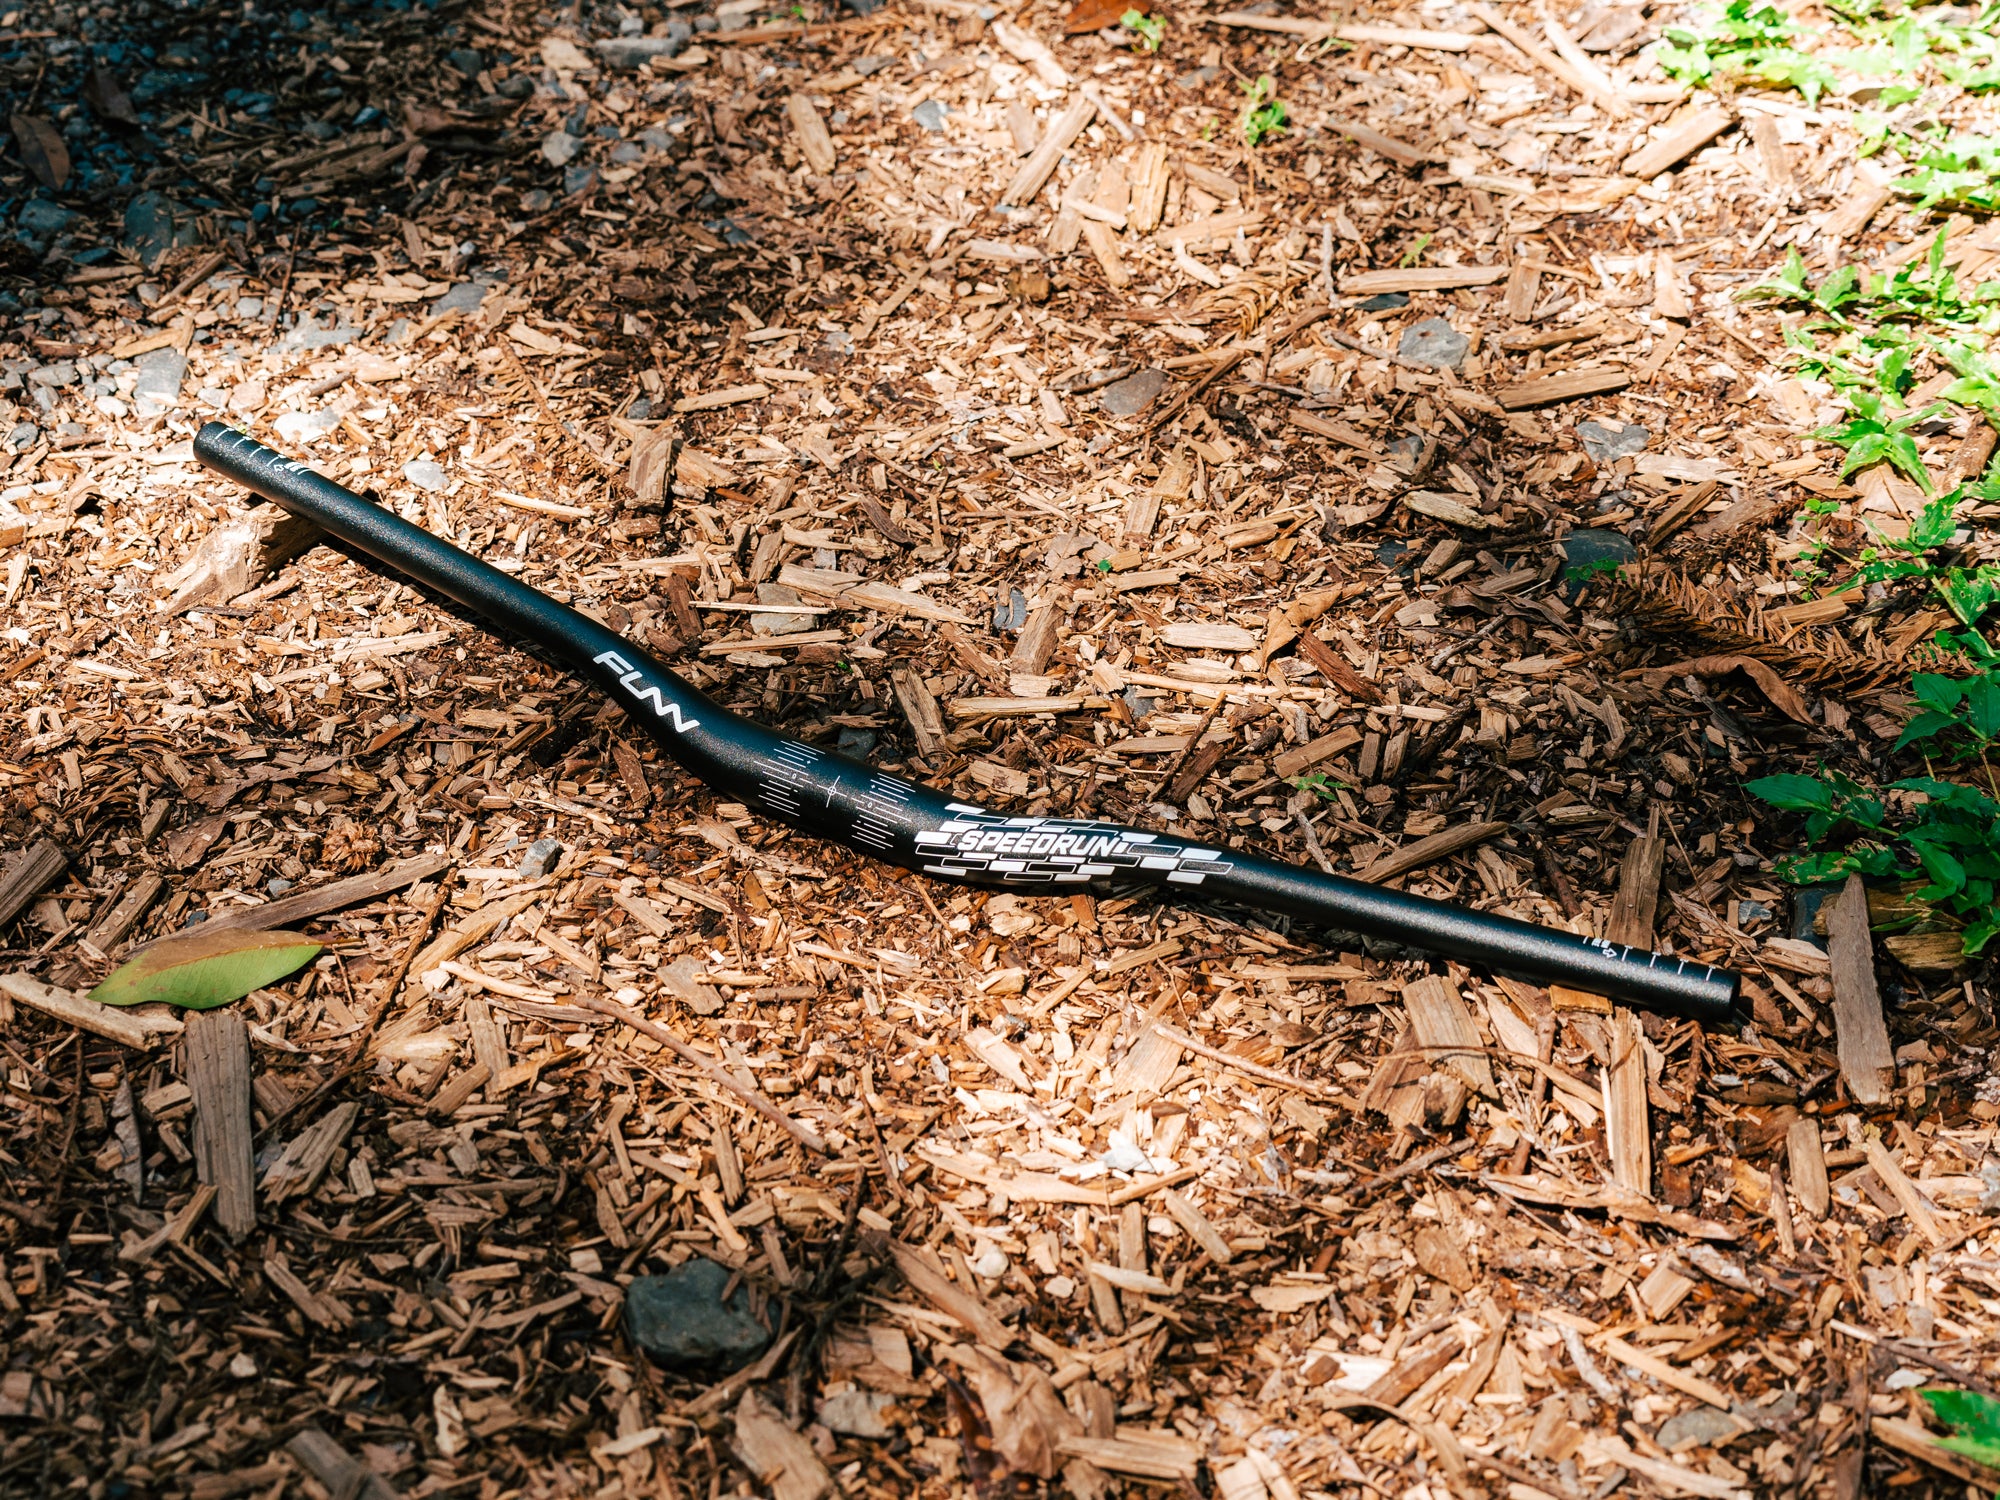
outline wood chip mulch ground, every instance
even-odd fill
[[[2000,1380],[2000,1191],[1991,978],[1912,936],[1874,956],[1861,892],[1802,902],[1772,871],[1794,837],[1740,783],[1819,760],[1879,768],[1908,711],[1897,683],[1941,616],[1795,599],[1807,500],[1893,517],[1915,493],[1880,467],[1840,483],[1818,389],[1783,371],[1780,317],[1734,298],[1797,247],[1881,267],[1923,252],[1935,227],[1873,185],[1848,99],[1686,94],[1640,52],[1675,10],[1437,4],[1351,17],[1177,9],[1155,54],[1108,9],[903,2],[847,13],[449,0],[434,9],[43,5],[0,22],[16,147],[0,171],[18,236],[0,361],[12,406],[0,498],[0,1493],[175,1497],[1127,1494],[1579,1497],[1990,1493],[1992,1477],[1937,1447],[1914,1388]],[[445,603],[280,524],[191,462],[193,427],[217,413],[646,644],[736,711],[994,806],[1157,826],[1742,970],[1750,1020],[1707,1029],[1153,893],[1039,900],[946,887],[792,835],[682,776],[619,712]],[[306,974],[216,1013],[96,1012],[75,998],[141,943],[199,922],[297,926],[329,945]],[[762,1352],[731,1374],[656,1366],[627,1329],[634,1285],[700,1259],[719,1264]],[[1245,145],[1246,85],[1270,75],[1285,129]],[[1950,242],[1965,268],[1994,257],[1968,220]],[[1963,426],[1922,439],[1941,470],[1969,439]]]

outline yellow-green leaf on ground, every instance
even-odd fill
[[[223,1005],[294,972],[320,953],[322,944],[299,933],[284,930],[238,931],[178,936],[155,943],[127,962],[91,991],[91,998],[107,1005],[122,1006],[164,1002],[199,1010]]]

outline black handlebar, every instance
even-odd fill
[[[677,762],[712,787],[812,834],[909,869],[966,883],[1058,896],[1134,879],[1184,894],[1216,897],[1400,944],[1543,984],[1556,983],[1665,1013],[1718,1022],[1732,1018],[1738,977],[1712,966],[1537,926],[1208,844],[1092,820],[1005,816],[779,734],[727,712],[640,648],[590,619],[224,424],[209,422],[194,441],[202,463],[563,660],[626,709]]]

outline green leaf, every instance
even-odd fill
[[[1789,810],[1812,810],[1830,812],[1834,809],[1834,791],[1832,787],[1814,777],[1792,774],[1782,774],[1765,777],[1747,783],[1745,789],[1753,795],[1774,806]]]
[[[2000,934],[2000,916],[1990,913],[1970,921],[1962,936],[1963,952],[1969,956],[1977,956],[1993,937]]]
[[[1920,899],[1933,902],[1946,900],[1965,888],[1967,874],[1959,861],[1950,854],[1928,842],[1912,839],[1912,846],[1932,882],[1930,886],[1917,893]]]
[[[1905,727],[1892,750],[1899,751],[1911,744],[1934,736],[1955,726],[1958,721],[1953,715],[1935,710],[1924,710],[1915,715]]]
[[[1954,1429],[1954,1436],[1941,1441],[1943,1447],[2000,1468],[2000,1401],[1977,1392],[1927,1388],[1920,1392],[1938,1418]]]
[[[161,1001],[199,1011],[227,1004],[292,973],[321,953],[322,944],[293,931],[233,931],[182,935],[154,943],[118,969],[91,991],[91,998],[107,1005],[127,1006]]]
[[[1982,740],[1990,740],[2000,733],[2000,680],[1990,673],[1971,680],[1967,685],[1966,702],[1968,728]]]

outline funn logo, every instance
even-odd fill
[[[685,733],[699,725],[699,720],[684,717],[679,706],[666,700],[657,686],[643,685],[643,675],[615,651],[608,651],[593,658],[594,664],[606,665],[619,676],[619,685],[641,703],[650,703],[656,716],[670,720],[677,732]]]

